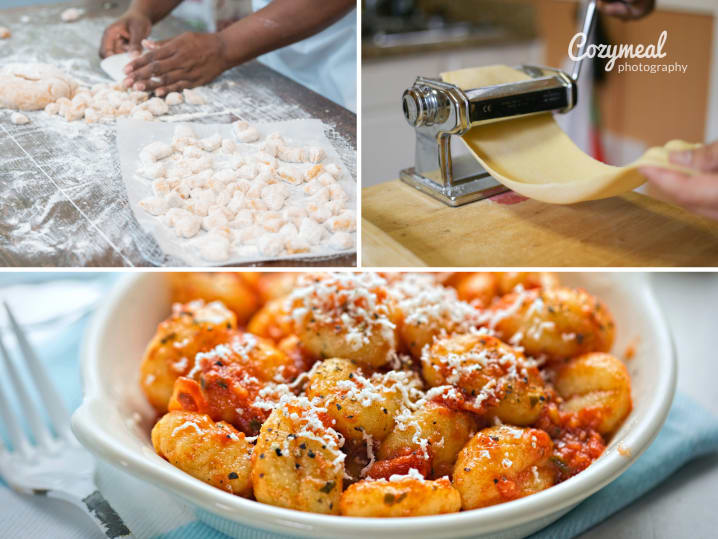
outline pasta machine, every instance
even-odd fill
[[[494,179],[469,155],[453,156],[451,144],[452,136],[462,136],[471,129],[492,122],[551,111],[564,113],[573,109],[577,101],[577,84],[582,61],[578,60],[573,65],[571,75],[557,69],[533,66],[521,66],[517,68],[531,77],[523,81],[465,90],[437,79],[420,77],[403,94],[403,113],[408,122],[416,131],[415,165],[400,172],[400,180],[451,206],[457,206],[492,196],[508,189]],[[595,17],[596,1],[588,2],[582,30],[589,37]],[[582,57],[588,38],[583,41],[578,57]]]

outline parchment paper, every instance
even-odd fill
[[[241,257],[235,252],[231,252],[229,260],[219,262],[211,262],[201,257],[196,246],[207,233],[203,231],[193,238],[179,238],[172,229],[167,227],[156,217],[151,215],[138,205],[142,199],[152,196],[152,181],[135,173],[141,166],[139,155],[142,148],[154,141],[163,141],[170,145],[176,125],[190,125],[200,139],[218,133],[224,138],[233,138],[232,125],[227,123],[217,124],[169,121],[165,122],[119,119],[117,123],[117,144],[122,177],[133,214],[143,229],[152,234],[165,254],[178,258],[190,266],[207,266],[241,264],[283,260],[320,258],[340,254],[351,254],[356,252],[356,248],[345,251],[337,251],[330,248],[323,242],[309,253],[271,257],[261,256],[249,258]],[[264,122],[252,123],[263,136],[258,143],[248,144],[238,143],[238,151],[242,153],[256,153],[260,142],[269,134],[278,132],[292,145],[323,147],[327,154],[322,164],[334,163],[344,172],[338,182],[350,198],[345,207],[356,212],[356,184],[344,166],[337,151],[324,134],[326,127],[319,119],[303,119],[274,122]],[[295,200],[304,196],[300,186],[285,185],[291,193],[289,200]],[[291,164],[302,171],[312,165]]]

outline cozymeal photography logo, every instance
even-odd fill
[[[677,62],[669,63],[643,62],[629,62],[628,59],[654,60],[667,58],[668,54],[665,49],[668,38],[668,30],[663,30],[655,43],[646,44],[624,43],[617,44],[593,43],[586,45],[587,35],[583,32],[576,33],[569,44],[568,54],[572,61],[578,61],[585,58],[591,59],[596,58],[607,60],[604,68],[608,73],[616,68],[617,73],[631,72],[666,73],[686,73],[688,65]]]

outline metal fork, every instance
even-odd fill
[[[98,490],[94,481],[95,463],[90,453],[81,446],[70,429],[70,416],[51,381],[7,304],[3,302],[11,328],[35,386],[40,395],[54,432],[49,429],[42,417],[37,405],[30,396],[26,382],[20,375],[16,364],[10,357],[0,335],[0,355],[7,371],[7,379],[16,392],[21,411],[16,417],[11,410],[9,400],[0,386],[0,416],[6,425],[13,447],[7,449],[0,439],[0,475],[14,490],[28,494],[53,497],[69,502],[83,510],[99,527],[106,536],[111,538],[132,537],[131,532]],[[35,443],[27,437],[21,425],[23,413]]]

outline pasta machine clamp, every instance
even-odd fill
[[[582,62],[577,60],[570,75],[560,70],[534,66],[522,66],[517,68],[531,77],[522,81],[464,90],[454,85],[432,78],[418,77],[412,86],[403,92],[403,111],[406,119],[416,132],[415,166],[400,171],[402,181],[451,206],[458,206],[495,195],[508,189],[488,174],[471,155],[452,156],[451,138],[467,133],[471,129],[492,122],[551,111],[564,113],[573,109],[577,101],[577,82]],[[595,12],[595,0],[588,3],[583,29],[588,37],[592,28]]]

